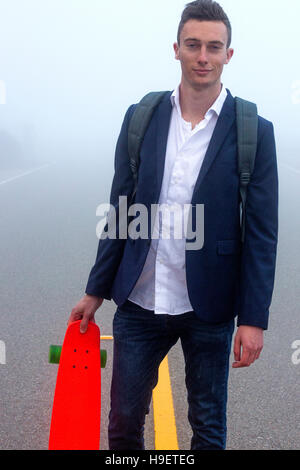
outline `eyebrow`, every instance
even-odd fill
[[[223,46],[226,44],[221,41],[215,40],[213,41],[209,41],[208,44],[213,44]],[[188,38],[184,40],[185,43],[191,41],[198,42],[196,43],[201,43],[202,41],[198,39],[194,38]]]

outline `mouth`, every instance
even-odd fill
[[[212,71],[213,70],[203,69],[194,69],[195,70],[193,71],[199,75],[206,75]]]

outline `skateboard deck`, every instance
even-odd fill
[[[99,450],[100,442],[101,384],[100,339],[100,329],[95,323],[89,323],[87,333],[80,334],[80,321],[76,321],[68,326],[61,351],[55,390],[53,405],[49,441],[49,450]]]

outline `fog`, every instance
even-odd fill
[[[173,48],[181,13],[185,5],[184,0],[118,0],[105,2],[100,0],[0,0],[0,319],[0,449],[47,449],[56,371],[47,362],[49,344],[61,344],[70,311],[84,294],[88,276],[95,259],[98,242],[96,236],[97,206],[108,201],[114,166],[114,153],[117,139],[126,109],[150,91],[175,89],[181,78],[180,63],[175,60]],[[222,81],[232,94],[257,103],[260,115],[273,122],[276,136],[280,185],[280,231],[276,281],[263,359],[243,373],[231,373],[229,413],[229,449],[299,449],[299,363],[290,359],[299,340],[300,259],[299,254],[300,223],[299,214],[300,186],[299,140],[300,90],[299,32],[300,0],[254,0],[250,1],[220,0],[232,23],[234,56],[225,68]],[[184,367],[182,351],[175,349],[169,360],[181,449],[189,449],[190,438],[185,405]],[[106,435],[113,346],[107,343],[109,365],[103,372],[102,449],[108,448]],[[113,302],[105,302],[99,313],[102,334],[112,335]],[[152,422],[146,428],[147,448],[152,448]]]
[[[172,47],[176,37],[179,18],[186,2],[179,0],[153,0],[149,2],[135,0],[107,2],[96,0],[54,0],[50,1],[26,0],[0,0],[0,145],[2,178],[10,168],[34,167],[49,162],[57,162],[67,159],[71,166],[74,161],[101,164],[101,174],[107,190],[113,170],[113,157],[116,141],[124,115],[129,105],[140,100],[145,93],[153,90],[174,89],[180,81],[180,63],[175,60]],[[257,102],[260,114],[275,123],[279,163],[289,165],[300,171],[298,157],[300,98],[300,72],[298,30],[300,10],[299,0],[287,0],[284,4],[278,0],[254,0],[250,2],[238,2],[234,0],[222,0],[221,4],[232,21],[234,57],[224,71],[223,82],[232,94]]]

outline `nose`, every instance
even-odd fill
[[[207,51],[205,46],[203,45],[200,50],[199,53],[197,60],[199,63],[203,63],[207,64],[208,62],[207,55]]]

